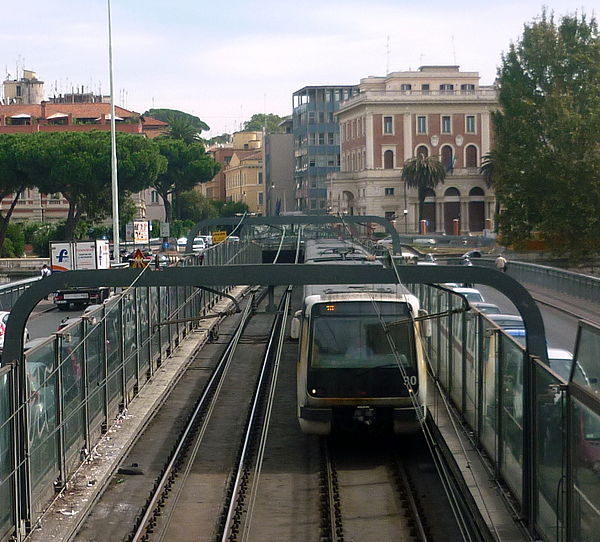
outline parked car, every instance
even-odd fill
[[[61,321],[57,327],[57,331],[60,331],[70,325],[81,321],[81,317],[72,317],[68,318],[68,317],[61,320]]]
[[[436,243],[435,239],[431,238],[414,238],[412,242],[413,244],[418,245],[436,245]]]
[[[570,376],[573,358],[573,354],[569,350],[558,348],[552,348],[548,347],[548,358],[549,366],[564,379],[568,381]]]
[[[3,349],[6,330],[6,326],[10,313],[9,311],[0,311],[0,351],[4,350]],[[29,331],[25,327],[24,336],[24,343],[28,342],[30,338]]]
[[[488,314],[500,314],[501,310],[498,305],[492,303],[484,302],[473,302],[469,304],[478,310],[483,313]]]
[[[199,237],[195,237],[193,241],[193,249],[192,247],[193,252],[202,252],[206,250],[207,246],[203,238]]]
[[[487,318],[495,323],[505,331],[509,335],[513,337],[521,343],[524,344],[526,336],[526,332],[523,320],[520,316],[512,314],[501,314],[488,314]]]
[[[470,302],[484,302],[485,300],[479,290],[474,288],[458,287],[453,287],[453,291],[462,295]]]
[[[470,250],[463,254],[462,257],[464,259],[479,258],[483,257],[481,251],[477,250]]]

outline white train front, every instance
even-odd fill
[[[420,315],[418,299],[399,284],[364,284],[360,285],[311,285],[304,288],[303,308],[296,312],[292,328],[292,337],[299,338],[299,357],[297,369],[297,404],[300,426],[304,433],[328,434],[334,429],[355,430],[361,427],[380,427],[398,433],[415,432],[419,427],[416,409],[425,404],[426,390],[426,368],[421,327],[428,328],[416,320]],[[363,249],[349,242],[326,240],[306,241],[305,250],[305,263],[317,264],[321,263],[345,265],[380,265]]]

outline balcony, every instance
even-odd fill
[[[387,90],[371,90],[363,92],[341,103],[340,107],[340,111],[365,103],[383,103],[387,102],[402,103],[488,103],[497,103],[497,89],[490,87],[486,87],[473,90],[405,90],[397,90],[391,91]]]

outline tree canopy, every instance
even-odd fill
[[[152,108],[145,112],[142,116],[149,116],[170,124],[174,121],[178,122],[183,122],[191,126],[198,134],[204,131],[209,131],[210,127],[198,117],[175,109],[157,108],[156,109]]]
[[[152,184],[155,189],[162,198],[167,222],[172,222],[172,207],[171,202],[178,194],[192,189],[196,184],[209,181],[219,170],[219,164],[213,158],[206,154],[204,147],[201,143],[187,143],[183,140],[169,137],[159,137],[154,140],[154,144],[158,147],[160,153],[167,161],[168,165],[166,169],[158,175]]]
[[[30,142],[35,147],[39,160],[34,182],[42,193],[60,192],[69,203],[69,207],[65,229],[66,239],[71,239],[79,221],[85,216],[91,221],[103,220],[110,215],[112,198],[111,193],[111,153],[110,136],[108,132],[90,131],[92,132],[55,132],[34,134]],[[151,141],[136,135],[117,133],[118,185],[121,200],[150,186],[159,174],[167,168],[166,160],[159,154],[158,149]]]
[[[437,157],[421,154],[408,160],[404,164],[401,177],[408,187],[416,188],[418,192],[419,210],[419,221],[423,216],[425,196],[428,189],[434,189],[439,184],[444,182],[446,174],[446,170]]]
[[[600,88],[600,41],[596,21],[581,14],[563,16],[557,24],[553,16],[544,11],[540,17],[524,27],[523,35],[517,43],[512,44],[503,58],[498,74],[500,87],[499,96],[500,110],[494,113],[495,143],[493,158],[493,180],[497,196],[503,209],[499,217],[499,230],[507,243],[517,243],[537,234],[556,252],[578,256],[597,250],[600,245]]]
[[[284,118],[274,114],[254,114],[249,121],[244,122],[243,129],[245,131],[262,131],[264,126],[266,133],[280,133],[284,131],[279,125]]]

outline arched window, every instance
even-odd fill
[[[416,155],[417,157],[421,155],[425,157],[428,157],[428,149],[425,145],[421,145],[417,148],[416,153]]]
[[[465,150],[466,160],[466,167],[471,168],[478,167],[478,155],[477,148],[473,145],[468,145]]]
[[[441,148],[441,161],[443,166],[445,167],[446,171],[451,171],[453,168],[453,152],[452,147],[446,145]]]
[[[444,194],[444,197],[460,197],[460,193],[458,189],[453,187],[447,188]]]
[[[480,197],[484,196],[484,191],[482,188],[478,187],[475,187],[471,189],[469,193],[469,196],[473,197],[474,196]]]
[[[392,150],[386,150],[384,153],[384,169],[393,169],[394,167],[394,154]]]

